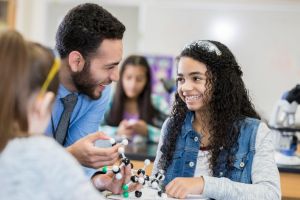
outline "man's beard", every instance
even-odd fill
[[[73,72],[71,75],[73,82],[78,91],[79,92],[85,94],[91,98],[92,99],[96,100],[100,98],[102,94],[96,95],[94,92],[98,84],[96,81],[94,81],[90,73],[90,63],[91,62],[87,61],[84,66],[82,71],[78,72]]]

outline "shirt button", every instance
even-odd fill
[[[198,137],[196,137],[198,136],[194,137],[194,141],[197,142],[198,141]]]
[[[240,166],[242,169],[245,165],[245,163],[243,162],[242,163],[241,161]]]
[[[221,178],[223,176],[223,172],[220,172],[219,175]]]
[[[194,167],[194,162],[189,162],[189,166],[192,167]]]

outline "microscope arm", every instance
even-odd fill
[[[294,128],[295,126],[295,116],[297,109],[298,106],[300,102],[300,85],[296,85],[293,89],[285,93],[282,97],[277,103],[270,119],[269,123],[270,127],[275,128]]]

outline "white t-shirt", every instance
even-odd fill
[[[18,138],[11,140],[0,154],[0,199],[19,200],[23,200],[27,199],[34,200],[54,200],[58,199],[71,200],[89,200],[104,199],[98,191],[94,188],[90,182],[85,176],[80,164],[65,150],[51,138],[47,138],[44,136],[32,136],[34,137],[22,138]]]

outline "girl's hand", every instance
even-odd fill
[[[142,120],[138,120],[138,121],[134,123],[130,126],[133,130],[133,132],[137,133],[143,136],[147,136],[148,131],[147,128],[147,124],[146,122]]]
[[[126,136],[127,138],[131,138],[134,132],[134,131],[129,124],[127,120],[122,120],[119,125],[117,131],[117,135],[120,136]]]
[[[169,196],[177,198],[182,199],[186,198],[188,194],[193,194],[198,195],[202,194],[204,186],[204,181],[203,177],[196,177],[190,178],[178,177],[173,180],[165,187],[166,191],[166,192]]]

